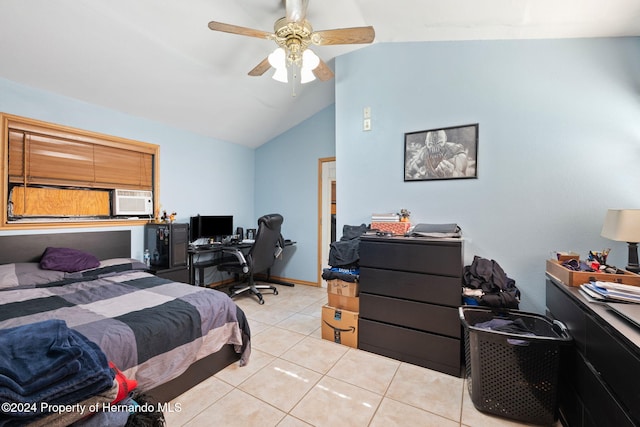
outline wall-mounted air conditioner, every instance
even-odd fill
[[[115,189],[113,192],[112,207],[113,211],[113,215],[138,215],[153,216],[153,191]]]

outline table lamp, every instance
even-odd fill
[[[638,255],[637,246],[640,241],[640,209],[625,209],[621,210],[609,209],[606,214],[604,224],[601,232],[601,236],[615,241],[623,241],[628,243],[628,263],[626,270],[636,273],[640,272],[640,266],[638,263]]]

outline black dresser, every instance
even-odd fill
[[[457,308],[461,305],[461,293],[463,266],[463,244],[461,239],[431,239],[423,238],[362,236],[359,249],[360,263],[360,310],[358,348],[375,353],[456,376],[462,376],[462,330]]]
[[[640,329],[612,311],[606,304],[589,302],[579,291],[578,287],[569,287],[547,273],[546,286],[546,303],[548,315],[563,322],[572,334],[574,342],[568,362],[562,372],[562,384],[564,389],[560,394],[560,415],[564,426],[591,426],[595,427],[610,426],[620,427],[640,425]]]

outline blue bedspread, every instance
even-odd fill
[[[47,320],[12,328],[0,330],[0,403],[7,403],[15,405],[3,405],[3,410],[0,416],[0,426],[16,417],[32,417],[41,415],[42,402],[52,405],[72,404],[94,395],[112,386],[115,373],[110,369],[105,355],[100,348],[77,331],[68,328],[63,320]],[[30,407],[19,404],[36,404]]]

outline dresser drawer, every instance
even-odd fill
[[[461,326],[457,308],[436,305],[369,294],[360,292],[360,318],[368,319],[419,330],[448,336],[459,339],[461,335]]]
[[[546,305],[552,317],[564,323],[570,331],[578,350],[584,353],[586,348],[586,323],[585,314],[573,300],[548,279],[546,281]]]
[[[596,371],[600,373],[601,378],[620,402],[628,408],[630,414],[636,422],[640,423],[640,409],[637,405],[640,401],[640,383],[637,379],[640,371],[640,360],[633,354],[607,330],[589,316],[587,316],[587,344],[586,355]]]
[[[574,383],[577,389],[583,391],[581,396],[584,406],[584,425],[601,426],[629,427],[637,425],[638,420],[632,421],[617,401],[608,388],[601,380],[598,375],[588,363],[578,354],[575,361],[575,365],[572,366]],[[637,399],[632,403],[637,406],[638,401]]]
[[[360,266],[441,275],[456,277],[462,277],[463,261],[461,241],[435,241],[413,240],[406,238],[400,241],[389,239],[362,238],[359,246]]]
[[[402,361],[460,377],[461,373],[461,340],[450,338],[360,318],[359,323],[359,333],[358,348]]]
[[[461,278],[389,270],[366,267],[360,267],[360,291],[374,294],[426,302],[457,307],[461,304],[461,291],[462,283]]]

